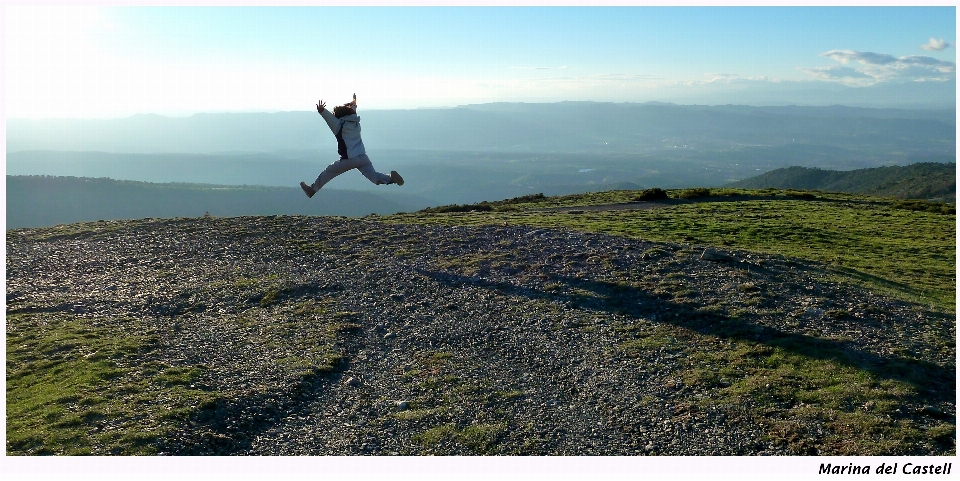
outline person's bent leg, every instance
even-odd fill
[[[349,160],[357,160],[359,165],[356,168],[369,180],[373,183],[378,185],[391,183],[391,176],[376,171],[369,158],[366,154],[361,154],[361,155]]]

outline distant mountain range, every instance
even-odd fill
[[[780,188],[854,193],[897,198],[935,200],[943,202],[956,202],[956,163],[917,163],[905,166],[893,166],[842,171],[825,170],[817,168],[793,167],[776,169],[761,175],[729,184],[730,187],[751,188]]]
[[[547,104],[499,103],[463,106],[449,109],[380,110],[360,111],[367,150],[426,150],[472,152],[615,153],[640,153],[680,148],[702,151],[721,151],[744,146],[775,147],[794,144],[822,145],[857,151],[886,152],[895,151],[907,154],[955,154],[955,110],[917,110],[787,106],[781,107],[719,106],[578,102],[563,102]],[[53,119],[36,120],[7,119],[7,152],[39,150],[127,153],[273,153],[291,151],[336,152],[335,139],[315,111],[266,113],[204,113],[181,118],[150,115],[101,120]]]

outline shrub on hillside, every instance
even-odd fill
[[[464,205],[456,204],[423,209],[419,212],[428,213],[445,213],[460,212],[483,211],[492,211],[494,207],[485,201],[478,204],[472,204]]]
[[[943,214],[956,214],[955,205],[922,200],[910,199],[912,200],[896,201],[892,206],[895,208],[909,210]]]
[[[528,203],[539,201],[545,199],[545,197],[543,193],[534,194],[526,195],[494,202],[491,203],[494,205],[506,205]]]
[[[643,201],[664,200],[669,198],[667,194],[663,189],[657,188],[653,188],[649,189],[645,189],[638,194],[633,197],[631,201]]]
[[[692,188],[690,189],[684,189],[678,193],[678,198],[683,199],[690,199],[710,196],[711,192],[708,188]]]
[[[811,192],[788,189],[785,193],[786,196],[807,199],[816,199],[816,195]]]

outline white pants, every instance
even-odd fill
[[[391,181],[391,176],[376,171],[369,158],[365,153],[355,157],[346,159],[341,159],[329,165],[318,177],[312,185],[313,189],[318,190],[335,177],[351,169],[357,169],[369,180],[375,184],[385,184]]]

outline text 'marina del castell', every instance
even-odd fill
[[[907,462],[903,464],[901,468],[899,463],[891,463],[893,464],[882,463],[874,469],[871,465],[855,465],[853,462],[846,465],[833,465],[829,463],[821,463],[818,474],[930,474],[937,474],[948,475],[951,473],[952,463],[922,465]]]

